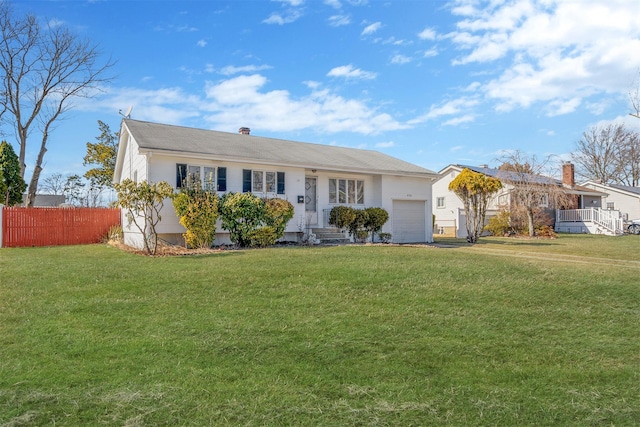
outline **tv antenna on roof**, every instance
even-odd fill
[[[123,115],[122,110],[119,110],[119,114],[123,116],[124,118],[129,119],[131,115],[131,112],[133,107],[131,104],[127,109],[125,113]]]

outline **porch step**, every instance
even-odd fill
[[[312,228],[312,232],[321,243],[330,243],[343,244],[350,243],[350,239],[342,232],[336,228]]]

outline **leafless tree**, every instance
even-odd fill
[[[519,151],[515,151],[499,158],[502,164],[499,168],[498,178],[502,181],[509,193],[511,205],[510,207],[512,216],[516,215],[520,212],[524,212],[528,226],[528,230],[531,237],[535,236],[536,219],[544,209],[562,206],[569,206],[572,198],[567,194],[567,190],[554,179],[546,174],[554,158],[548,157],[541,161],[534,155],[526,155]]]
[[[628,93],[628,96],[633,112],[629,114],[640,119],[640,73],[639,71],[638,76],[633,86]]]
[[[634,154],[634,143],[637,138],[637,134],[627,128],[621,123],[595,126],[584,132],[582,137],[576,144],[576,149],[571,156],[573,161],[576,165],[578,174],[585,179],[597,180],[606,184],[617,183],[626,184],[620,180],[624,175],[624,171],[627,165],[634,158],[628,158],[629,154]]]
[[[622,185],[637,187],[640,185],[640,134],[636,132],[630,132],[628,137],[620,149],[620,173],[617,178],[616,182]]]
[[[40,147],[29,185],[27,205],[33,205],[47,147],[47,142],[56,122],[73,107],[73,99],[93,96],[101,86],[112,79],[105,74],[114,64],[110,59],[105,62],[100,62],[101,54],[96,45],[75,35],[63,26],[51,25],[41,26],[35,16],[15,17],[8,2],[0,0],[0,30],[2,37],[0,45],[0,113],[3,123],[12,125],[20,147],[19,158],[23,179],[26,166],[25,160],[29,136],[38,135]]]
[[[39,187],[39,191],[45,194],[58,195],[63,195],[64,193],[66,182],[68,177],[63,175],[62,173],[57,172],[43,178],[42,183]]]

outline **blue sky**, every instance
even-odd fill
[[[53,173],[84,173],[85,144],[98,137],[98,119],[108,123],[113,131],[119,130],[121,117],[117,111],[133,106],[131,117],[135,119],[233,132],[246,125],[254,135],[377,150],[436,171],[452,163],[498,165],[496,160],[504,151],[517,150],[543,158],[551,154],[567,159],[583,132],[593,125],[621,119],[640,130],[640,120],[629,117],[628,92],[639,84],[640,60],[640,0],[389,1],[371,0],[156,1],[116,0],[71,1],[13,0],[16,13],[33,13],[44,23],[62,25],[100,45],[104,55],[118,62],[112,70],[116,78],[92,100],[81,100],[50,137],[43,176]],[[33,135],[27,159],[29,168],[34,164],[38,135]]]

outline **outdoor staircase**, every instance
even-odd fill
[[[350,243],[350,238],[345,235],[345,233],[336,228],[312,228],[312,233],[315,234],[317,240],[322,244],[345,244]]]

